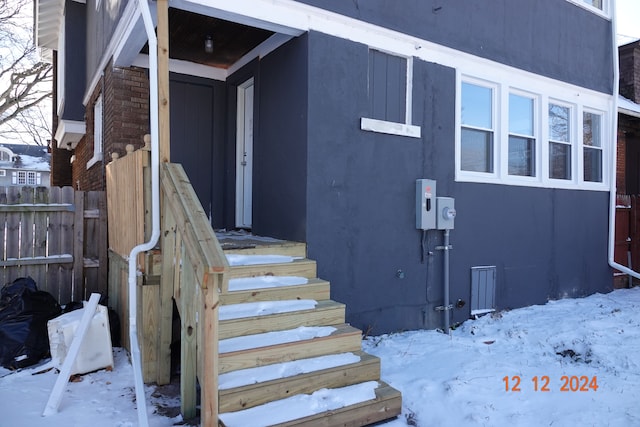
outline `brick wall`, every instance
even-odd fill
[[[619,114],[619,121],[617,142],[616,173],[616,192],[619,194],[626,194],[625,163],[626,165],[626,134],[620,128],[620,124],[625,120],[625,116]]]
[[[637,41],[626,45],[619,48],[620,80],[620,94],[626,98],[634,101],[635,102],[640,102],[640,42]]]
[[[134,67],[128,68],[115,68],[110,65],[105,69],[103,77],[92,94],[87,105],[85,116],[86,126],[86,133],[75,149],[75,160],[73,164],[73,182],[76,188],[84,191],[105,189],[105,165],[112,160],[112,152],[124,156],[126,145],[133,144],[136,148],[144,145],[143,140],[144,134],[149,133],[149,88],[146,70]],[[87,165],[94,155],[94,106],[96,101],[101,93],[103,98],[103,159],[87,169]]]

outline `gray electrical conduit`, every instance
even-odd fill
[[[152,233],[148,241],[133,248],[129,255],[129,273],[128,277],[129,295],[129,332],[131,356],[134,374],[138,420],[140,427],[148,427],[148,417],[146,407],[146,398],[142,373],[141,358],[137,335],[137,317],[136,313],[137,303],[136,287],[137,259],[140,253],[153,249],[160,236],[159,176],[158,129],[159,118],[158,114],[158,75],[157,40],[149,6],[146,0],[138,0],[139,7],[147,34],[149,47],[150,108],[151,156],[152,217],[151,222]]]
[[[623,273],[631,276],[640,280],[640,273],[633,270],[628,267],[615,262],[615,227],[616,201],[616,174],[617,152],[618,120],[619,64],[617,41],[616,8],[616,0],[611,0],[613,65],[614,81],[612,115],[612,140],[611,145],[610,180],[609,230],[608,235],[608,261],[609,265]]]

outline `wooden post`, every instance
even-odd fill
[[[203,356],[201,382],[201,425],[207,427],[212,427],[218,425],[218,377],[217,373],[218,365],[218,341],[217,337],[219,302],[218,290],[223,279],[223,274],[216,274],[208,277],[212,279],[203,290],[204,295],[204,324],[202,328],[202,343],[200,343],[202,350],[201,355]]]
[[[169,47],[168,0],[157,0],[157,26],[158,68],[159,112],[159,154],[160,162],[170,162],[170,115],[169,92]]]

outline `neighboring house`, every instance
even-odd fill
[[[50,156],[46,147],[34,145],[14,144],[0,144],[0,186],[49,186],[50,182]]]
[[[640,195],[640,57],[640,40],[619,47],[620,80],[619,85],[620,96],[618,106],[618,129],[617,162],[617,189],[619,194]]]
[[[607,262],[608,212],[614,133],[613,0],[334,1],[316,0],[182,0],[169,2],[170,52],[171,161],[183,164],[214,227],[251,229],[255,234],[306,242],[309,257],[318,261],[318,276],[331,281],[332,299],[347,303],[347,320],[370,333],[443,326],[443,306],[448,307],[452,324],[468,319],[472,314],[544,303],[550,299],[581,296],[612,289],[611,270]],[[59,154],[73,186],[82,190],[104,189],[104,165],[115,151],[123,155],[126,144],[142,145],[142,135],[149,132],[149,92],[147,40],[136,1],[81,1],[35,0],[38,44],[55,52],[58,127],[55,133],[54,171]],[[457,215],[450,234],[450,299],[444,302],[444,231],[416,228],[416,179],[435,179],[434,195],[454,198]],[[75,156],[71,165],[64,151]]]

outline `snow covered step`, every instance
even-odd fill
[[[345,305],[331,300],[318,301],[312,300],[291,300],[289,301],[270,301],[239,304],[222,306],[220,310],[219,333],[219,339],[224,339],[246,335],[260,334],[272,331],[280,331],[295,328],[299,326],[324,326],[338,325],[345,322]],[[253,311],[263,310],[265,314],[245,315]],[[226,317],[233,317],[238,315],[242,317],[224,319]],[[236,310],[244,310],[244,313]]]
[[[380,361],[377,357],[361,352],[355,352],[304,359],[293,362],[287,362],[256,368],[234,371],[220,376],[219,408],[221,413],[241,410],[298,394],[311,393],[322,388],[332,388],[343,387],[367,381],[374,381],[380,379]],[[242,385],[231,387],[226,386],[240,381]]]
[[[302,259],[294,259],[290,262],[276,263],[244,265],[231,266],[228,276],[230,279],[246,277],[267,276],[298,276],[311,279],[317,276],[315,261],[304,258]]]
[[[283,255],[295,257],[306,257],[306,244],[297,242],[286,241],[282,241],[271,244],[267,243],[261,244],[250,244],[243,246],[240,241],[236,247],[232,247],[228,249],[223,247],[225,254],[261,255],[272,254]]]
[[[346,324],[341,325],[320,327],[300,327],[295,329],[223,339],[219,341],[219,374],[236,370],[268,365],[289,361],[331,354],[361,351],[361,331]]]
[[[333,389],[322,389],[312,394],[298,395],[284,399],[271,402],[245,410],[220,414],[221,423],[222,427],[295,426],[362,426],[385,420],[399,415],[401,411],[401,393],[383,382],[372,381]]]
[[[292,282],[293,284],[289,284],[286,280],[282,283],[278,282],[279,277],[291,277],[289,276],[262,276],[254,278],[239,278],[233,279],[229,284],[229,292],[220,295],[220,300],[222,305],[231,304],[235,304],[258,301],[301,299],[325,300],[330,299],[330,286],[329,282],[317,278],[311,279],[304,278],[305,282]],[[233,290],[233,281],[242,281],[240,290]],[[255,283],[251,285],[250,281],[256,279]]]

